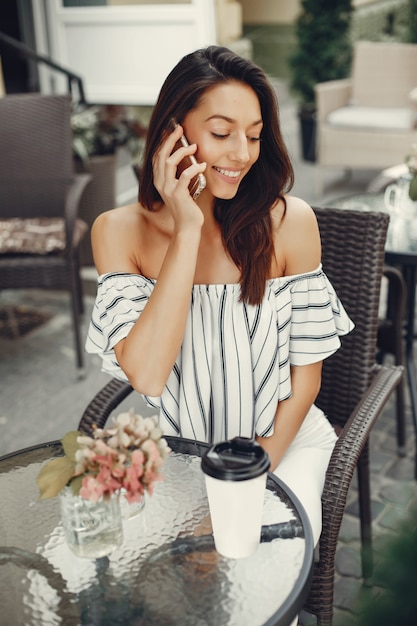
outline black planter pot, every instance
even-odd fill
[[[298,114],[300,125],[300,131],[302,154],[303,160],[312,162],[316,162],[316,115],[315,111],[309,111],[301,110]]]

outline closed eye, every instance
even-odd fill
[[[212,132],[213,133],[211,133],[214,138],[221,140],[228,138],[231,135],[227,134],[220,134]],[[252,142],[253,143],[259,142],[261,141],[261,137],[247,137],[248,141]]]

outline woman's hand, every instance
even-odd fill
[[[191,164],[183,169],[177,179],[177,175],[180,164],[197,150],[196,144],[192,144],[188,147],[175,148],[183,132],[182,126],[178,125],[173,132],[168,134],[154,156],[153,163],[154,185],[174,219],[176,229],[181,230],[184,226],[195,225],[201,226],[204,220],[203,215],[198,206],[191,196],[189,190],[190,182],[196,175],[205,171],[206,163]]]

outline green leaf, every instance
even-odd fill
[[[75,462],[75,454],[79,447],[77,440],[78,437],[82,435],[80,431],[70,431],[62,438],[61,442],[66,456],[70,459]]]
[[[409,191],[409,196],[412,201],[417,201],[417,176],[413,176],[413,177],[410,182]]]
[[[46,464],[41,470],[37,478],[37,481],[40,492],[40,499],[46,499],[56,496],[67,484],[74,474],[75,466],[75,462],[65,456],[53,459]]]

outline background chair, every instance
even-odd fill
[[[83,362],[83,350],[81,344],[79,317],[83,309],[82,296],[82,286],[79,268],[79,245],[87,229],[85,222],[77,218],[80,198],[91,177],[87,174],[74,176],[73,169],[72,134],[70,121],[71,103],[69,95],[22,94],[18,95],[7,95],[0,99],[0,226],[3,236],[0,240],[0,289],[23,289],[30,288],[64,290],[70,293],[77,366],[82,372]]]
[[[339,532],[349,488],[356,466],[358,467],[358,478],[364,577],[369,576],[372,570],[371,519],[368,442],[369,433],[402,375],[402,367],[377,366],[376,361],[376,348],[379,300],[388,217],[385,213],[315,208],[323,243],[323,266],[355,324],[354,332],[342,338],[342,349],[324,362],[322,385],[317,402],[340,433],[328,470],[322,499],[323,507],[323,529],[320,541],[319,558],[315,565],[313,583],[305,609],[317,616],[319,625],[332,623],[335,557]],[[81,431],[91,434],[94,424],[103,427],[109,415],[133,390],[128,383],[113,379],[99,392],[86,408],[78,426]]]
[[[386,355],[389,354],[393,356],[395,365],[405,367],[404,334],[404,328],[407,288],[401,271],[396,267],[384,265],[384,275],[388,282],[387,299],[387,312],[385,317],[379,320],[377,337],[378,361],[383,362]],[[403,376],[396,390],[396,407],[397,441],[398,452],[399,456],[406,456],[405,396],[405,380]]]
[[[315,86],[317,113],[317,173],[317,193],[322,194],[322,173],[319,168],[338,167],[349,169],[379,169],[403,163],[413,144],[417,142],[417,45],[391,42],[377,42],[359,41],[354,44],[353,62],[350,78],[320,83]]]

